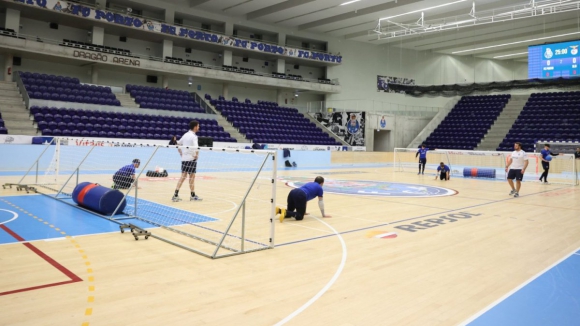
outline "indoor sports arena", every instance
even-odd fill
[[[580,322],[580,68],[580,0],[0,0],[0,135],[0,325],[362,325],[577,326]]]

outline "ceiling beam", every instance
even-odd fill
[[[316,1],[317,0],[289,0],[283,2],[254,11],[250,12],[246,15],[247,20],[253,20],[257,18],[275,13],[292,8],[305,4]]]
[[[376,15],[378,12],[395,8],[411,4],[414,3],[423,2],[426,0],[397,0],[395,1],[391,1],[387,3],[356,10],[357,11],[350,11],[346,13],[314,21],[309,23],[303,24],[298,26],[298,30],[304,30],[313,28],[349,19],[372,14]]]
[[[212,0],[189,0],[189,7],[192,8],[190,7],[195,7],[210,1]]]

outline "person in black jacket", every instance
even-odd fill
[[[173,136],[169,143],[169,145],[177,145],[177,137],[175,136]]]

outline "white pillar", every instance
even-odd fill
[[[169,24],[174,24],[175,20],[175,10],[172,8],[166,8],[165,11],[165,22]]]
[[[91,42],[96,45],[104,45],[104,29],[103,27],[93,26],[92,31],[92,37]]]
[[[232,66],[233,60],[233,56],[232,51],[228,50],[224,50],[222,54],[223,56],[223,65],[225,65]],[[233,32],[234,28],[233,23],[229,22],[225,22],[225,32],[224,30],[225,35],[233,35]]]
[[[6,54],[5,57],[4,81],[8,82],[12,82],[13,80],[13,73],[14,75],[13,66],[13,55],[11,54]],[[8,73],[10,70],[10,74]]]
[[[285,60],[281,58],[279,58],[278,60],[277,58],[277,63],[276,72],[279,73],[284,74],[286,73]],[[282,33],[279,33],[278,36],[278,45],[283,47],[286,46],[286,34]]]
[[[284,100],[284,93],[282,89],[277,89],[277,102],[280,106],[284,106],[285,105]]]
[[[162,78],[162,86],[163,88],[167,88],[169,84],[169,77],[167,75],[163,75]]]
[[[173,41],[171,40],[163,40],[163,59],[165,59],[165,57],[171,57],[173,56],[172,52],[173,48]]]
[[[226,83],[223,84],[222,96],[227,100],[229,100],[228,96],[229,90],[229,85]]]
[[[20,11],[9,8],[6,9],[5,26],[3,26],[7,29],[12,29],[17,33],[19,33],[20,19]]]
[[[91,83],[97,85],[98,85],[99,74],[99,70],[97,66],[95,65],[93,65],[91,69]]]

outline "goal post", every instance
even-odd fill
[[[441,161],[450,167],[452,177],[474,177],[478,175],[478,171],[486,173],[480,173],[483,177],[493,179],[506,179],[507,175],[505,169],[512,152],[484,151],[454,150],[432,150],[427,153],[427,163],[425,169],[427,173],[435,173]],[[549,182],[554,183],[576,185],[578,184],[578,167],[573,155],[569,154],[564,154],[554,157],[550,163]],[[394,171],[399,172],[418,172],[418,158],[416,158],[417,149],[405,148],[395,148],[393,163]],[[529,164],[524,176],[524,181],[538,181],[543,171],[542,165],[541,154],[537,153],[526,153],[528,158]]]
[[[139,159],[140,163],[135,172],[135,182],[121,190],[126,205],[117,207],[116,212],[106,215],[94,213],[118,224],[130,223],[150,232],[152,237],[211,258],[220,258],[274,247],[274,227],[277,163],[277,151],[215,148],[196,148],[121,143],[101,141],[94,144],[75,141],[65,138],[55,138],[55,144],[46,149],[22,178],[19,184],[34,187],[37,192],[68,204],[77,206],[73,199],[73,191],[78,184],[85,182],[95,183],[108,188],[114,186],[113,175],[121,168],[132,164],[134,159]],[[195,177],[192,182],[183,172],[180,151],[199,151]],[[183,182],[179,190],[180,201],[174,201],[173,197],[179,182]],[[39,161],[44,162],[45,170],[35,171]],[[195,196],[203,200],[192,200],[190,186],[194,187]]]

